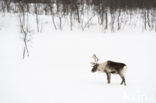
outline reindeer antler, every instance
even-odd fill
[[[95,63],[97,63],[99,59],[97,58],[95,54],[92,56],[95,61]]]

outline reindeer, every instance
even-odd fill
[[[93,66],[92,70],[90,71],[94,72],[98,71],[105,72],[107,76],[107,80],[109,85],[111,81],[111,74],[119,74],[122,80],[120,84],[121,84],[122,86],[123,82],[126,87],[125,74],[125,72],[127,68],[126,64],[122,63],[115,62],[111,61],[107,61],[102,63],[98,63],[99,59],[97,58],[95,54],[93,56],[94,62],[91,62],[91,63]]]

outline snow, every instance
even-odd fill
[[[32,39],[29,44],[30,56],[25,58],[23,61],[22,57],[23,47],[22,35],[20,32],[19,26],[18,19],[17,15],[11,14],[1,14],[0,17],[0,82],[0,103],[96,103],[111,103],[115,102],[126,103],[156,103],[156,83],[155,79],[156,77],[155,73],[156,63],[155,65],[156,57],[156,37],[155,33],[151,32],[139,32],[121,31],[113,33],[105,33],[94,30],[87,30],[83,32],[80,30],[72,31],[68,30],[58,31],[49,28],[45,29],[44,28],[48,27],[50,24],[41,20],[43,23],[44,27],[42,32],[38,33],[32,31]],[[91,66],[90,62],[93,61],[92,56],[95,53],[100,60],[99,62],[110,60],[127,63],[128,69],[126,74],[126,78],[127,86],[120,85],[121,80],[118,75],[112,75],[111,84],[107,84],[106,75],[103,73],[91,73]]]

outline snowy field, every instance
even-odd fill
[[[14,15],[6,14],[5,16],[1,14],[0,17],[0,86],[0,103],[115,103],[156,103],[156,62],[156,37],[155,33],[151,32],[138,32],[122,31],[111,33],[96,32],[96,30],[91,31],[87,30],[83,32],[81,30],[75,31],[66,30],[60,31],[44,31],[44,30],[40,33],[32,32],[32,38],[29,44],[29,48],[30,56],[25,58],[23,61],[22,57],[23,47],[22,35],[19,28],[19,23],[17,19],[18,17]],[[93,61],[92,56],[95,53],[100,60],[99,62],[110,60],[126,63],[128,67],[126,75],[127,86],[120,85],[121,80],[118,75],[112,75],[111,84],[107,84],[106,75],[103,73],[91,73],[91,66],[90,62]]]

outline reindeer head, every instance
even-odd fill
[[[93,72],[96,72],[98,68],[99,64],[97,63],[99,59],[97,58],[95,54],[92,56],[94,60],[95,61],[90,63],[94,66],[93,67],[91,71]]]

